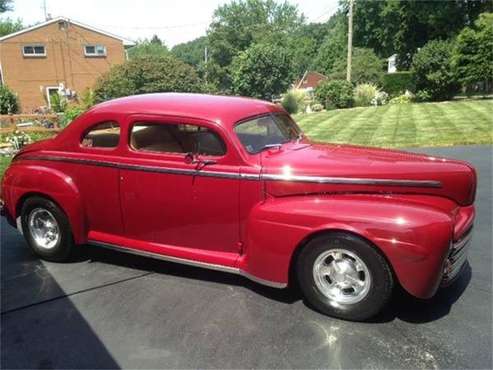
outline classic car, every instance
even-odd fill
[[[54,138],[27,145],[15,156],[2,181],[3,212],[13,226],[17,227],[35,253],[46,260],[61,261],[69,259],[85,243],[135,254],[242,275],[258,283],[280,288],[293,284],[298,287],[309,304],[322,313],[349,320],[364,320],[378,313],[386,303],[397,284],[416,298],[430,298],[442,286],[453,282],[465,265],[475,212],[476,172],[472,166],[464,162],[399,151],[344,145],[314,143],[309,140],[290,116],[278,105],[248,98],[166,93],[126,97],[99,104],[80,116]]]

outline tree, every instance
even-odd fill
[[[19,110],[19,104],[18,100],[17,95],[12,92],[6,85],[0,85],[0,114],[16,114]]]
[[[371,49],[363,48],[354,48],[353,52],[352,63],[351,81],[356,84],[365,83],[372,83],[378,85],[382,84],[384,73],[384,63]],[[333,66],[332,71],[328,76],[332,79],[344,79],[346,75],[346,69],[347,65],[345,56],[335,61]]]
[[[461,32],[457,38],[453,52],[452,61],[458,81],[464,85],[471,85],[476,83],[485,82],[491,84],[493,79],[493,13],[482,13],[473,28],[466,27]]]
[[[456,35],[464,26],[471,25],[481,12],[491,11],[493,4],[490,0],[452,0],[444,1],[422,0],[414,0],[398,1],[394,0],[370,1],[356,0],[354,11],[354,42],[356,46],[372,48],[381,57],[387,57],[395,53],[398,53],[398,67],[402,69],[410,66],[412,58],[416,51],[430,40],[437,39],[447,39]],[[347,9],[347,0],[342,3],[342,9]]]
[[[232,84],[233,92],[240,95],[248,96],[270,100],[285,91],[294,78],[292,64],[292,58],[288,51],[284,48],[272,43],[261,43],[253,45],[245,51],[241,52],[234,58],[230,68],[232,77]]]
[[[327,75],[331,73],[335,62],[339,59],[346,58],[347,50],[347,22],[345,14],[340,11],[332,16],[327,23],[327,33],[319,48],[318,52],[313,61],[311,68],[312,69]]]
[[[3,18],[5,19],[0,19],[0,37],[19,31],[23,29],[24,27],[21,20],[19,19],[15,20],[8,18]]]
[[[0,0],[0,13],[3,13],[12,10],[12,0]]]
[[[209,27],[207,36],[209,41],[211,62],[217,66],[217,75],[211,75],[210,77],[217,80],[223,90],[228,90],[231,83],[228,73],[224,69],[230,65],[234,57],[239,53],[249,48],[252,44],[257,43],[276,40],[280,35],[292,33],[303,23],[303,17],[299,15],[297,7],[285,2],[278,3],[273,0],[235,0],[216,9],[213,16],[213,20]]]
[[[205,53],[205,49],[208,45],[208,40],[206,36],[203,36],[188,42],[176,45],[171,49],[171,53],[176,57],[184,62],[197,67],[204,62]]]
[[[449,99],[454,96],[458,89],[458,85],[456,81],[452,64],[452,53],[453,43],[449,41],[434,40],[429,42],[414,55],[412,63],[412,70],[415,78],[417,91],[426,91],[432,100],[444,100]]]
[[[146,56],[165,56],[169,54],[167,47],[163,45],[159,39],[154,39],[150,41],[148,40],[140,41],[134,46],[128,49],[128,57],[131,59],[138,58]]]
[[[113,67],[97,81],[94,92],[96,101],[103,101],[114,98],[131,95],[158,92],[202,92],[202,82],[193,68],[170,55],[164,56],[148,56],[135,58]]]

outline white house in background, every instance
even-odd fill
[[[396,61],[397,63],[397,54],[394,54],[388,58],[387,59],[388,64],[387,71],[389,73],[393,73],[397,72]]]

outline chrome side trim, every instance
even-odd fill
[[[264,174],[260,177],[265,180],[282,181],[307,182],[325,184],[338,184],[373,185],[398,186],[405,187],[425,187],[440,188],[442,185],[440,181],[428,180],[410,180],[388,179],[362,178],[332,177],[306,176],[293,175],[291,176],[271,174]]]
[[[285,288],[287,284],[262,279],[252,275],[240,269],[233,267],[214,264],[198,261],[163,255],[151,252],[137,250],[94,240],[88,240],[88,244],[116,251],[162,260],[169,262],[179,263],[191,266],[204,268],[224,272],[241,275],[257,283],[276,288]]]
[[[411,180],[389,179],[363,178],[337,177],[308,176],[298,175],[287,176],[280,174],[242,174],[234,172],[217,172],[200,169],[180,169],[118,163],[116,162],[92,160],[49,155],[28,155],[18,158],[28,160],[42,160],[74,163],[115,168],[136,171],[171,174],[194,176],[235,179],[251,180],[256,181],[262,180],[273,181],[300,182],[326,184],[353,185],[376,185],[406,187],[415,187],[438,188],[442,187],[442,182],[433,180]]]
[[[286,288],[288,284],[286,283],[281,283],[267,280],[254,276],[243,270],[240,270],[240,274],[246,278],[260,284],[268,286],[279,289]]]

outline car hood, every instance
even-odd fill
[[[280,149],[269,150],[262,154],[262,176],[266,181],[266,191],[273,196],[283,196],[303,194],[326,193],[404,193],[437,195],[449,198],[462,205],[471,204],[474,200],[476,184],[476,174],[474,168],[466,162],[401,151],[345,145],[314,144],[306,143],[286,144]]]

